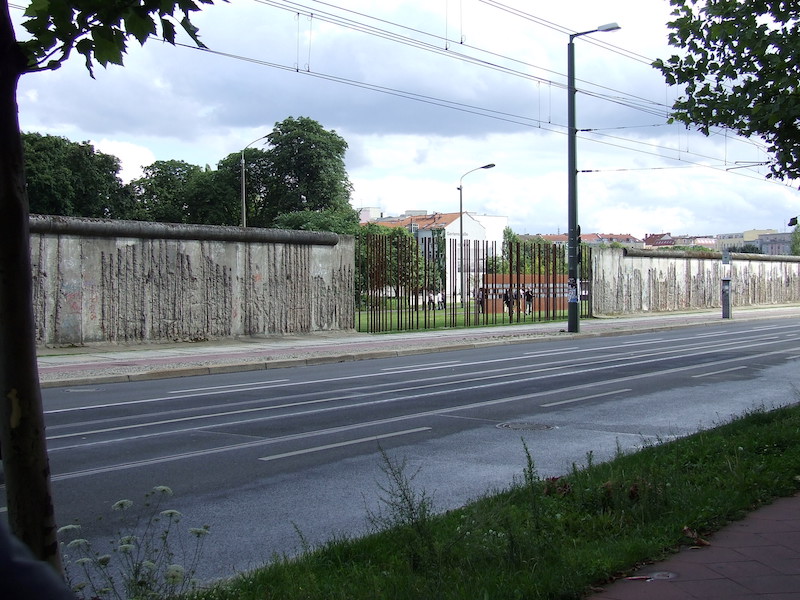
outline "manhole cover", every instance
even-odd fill
[[[660,572],[656,572],[649,574],[649,580],[667,580],[677,578],[678,575],[676,573],[667,571],[662,571]]]
[[[537,430],[548,430],[553,429],[553,426],[539,423],[519,422],[508,422],[497,425],[498,428],[514,430],[536,431]]]

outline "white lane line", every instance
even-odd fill
[[[590,395],[584,396],[577,398],[570,399],[543,404],[539,405],[544,408],[545,408],[567,404],[603,397],[634,391],[630,388],[623,389]]]
[[[245,388],[251,386],[262,386],[265,384],[271,384],[284,383],[290,381],[289,379],[277,379],[275,380],[256,382],[234,384],[196,388],[191,388],[180,390],[174,390],[167,393],[172,394],[180,394],[192,392],[199,392],[224,389],[222,390],[231,390],[235,388]],[[238,390],[242,392],[247,390]],[[261,389],[260,387],[256,389]]]
[[[316,404],[327,404],[336,401],[353,399],[353,395],[343,395],[308,401],[298,401],[275,405],[206,414],[120,426],[48,436],[48,440],[66,439],[102,433],[139,429],[156,425],[162,425],[276,410]],[[449,391],[436,388],[450,387],[457,382],[444,381],[370,393],[371,396],[394,393],[410,394],[392,398],[326,408],[321,408],[284,415],[282,417],[313,414],[324,412],[377,405],[440,395]],[[605,384],[661,375],[706,367],[782,354],[796,349],[785,349],[768,352],[746,357],[738,357],[645,373],[628,377],[604,381]],[[499,385],[496,381],[510,376],[496,374],[463,379],[458,382],[461,391],[490,388]],[[281,414],[275,417],[267,417],[222,423],[215,423],[210,425],[190,428],[193,431],[223,426],[231,426],[246,422],[253,422],[281,418]],[[617,366],[612,364],[578,369],[559,375],[564,377],[607,370]],[[659,362],[665,359],[658,353],[644,355],[658,357],[629,362],[625,366],[634,366]],[[514,384],[527,383],[551,377],[553,374],[515,379]],[[715,344],[711,349],[683,356],[699,356],[718,352],[719,348]],[[587,361],[587,365],[601,364],[608,361],[601,360]],[[528,374],[545,372],[552,369],[533,369]],[[763,345],[772,345],[772,341],[756,344],[751,344],[751,348]],[[176,430],[151,435],[161,435],[178,433],[182,430]],[[432,389],[436,391],[421,392],[425,389]],[[464,385],[474,381],[475,385]],[[552,367],[557,370],[561,367]]]
[[[383,368],[380,370],[383,372],[392,372],[408,370],[420,370],[425,369],[440,368],[444,366],[450,366],[461,363],[461,361],[454,361],[443,361],[432,363],[428,363],[416,365],[411,365]]]
[[[747,369],[748,367],[745,365],[741,365],[743,366],[734,367],[727,369],[720,370],[711,372],[694,375],[691,377],[696,378],[703,378],[730,372]]]
[[[597,381],[553,390],[543,391],[425,411],[339,427],[270,439],[250,442],[138,461],[52,476],[53,481],[77,478],[110,472],[159,464],[243,449],[265,446],[283,441],[292,440],[366,427],[383,425],[425,417],[444,415],[526,400],[532,400],[555,394],[593,388],[597,386]],[[633,375],[603,381],[605,385],[645,379],[653,377],[682,372],[704,366],[730,363],[743,358],[738,357],[716,361],[702,365],[692,365]],[[416,398],[436,395],[442,392],[429,393],[403,398],[388,399],[369,403],[371,405],[381,404],[411,398]],[[338,410],[344,407],[330,407],[309,411],[303,411],[302,415],[315,414]],[[787,349],[762,353],[748,358],[750,359],[785,354]],[[259,419],[243,421],[248,423],[259,422],[281,418],[280,415]],[[495,384],[473,385],[465,389],[481,389]],[[587,369],[584,371],[594,371],[602,369]],[[196,429],[212,428],[210,426]],[[354,408],[350,406],[343,408]]]
[[[524,357],[549,356],[556,354],[562,354],[568,352],[574,351],[578,351],[580,347],[574,346],[576,347],[568,347],[560,348],[556,351],[550,350],[545,351],[525,352],[523,354]]]
[[[170,401],[181,399],[228,394],[232,391],[224,388],[220,390],[211,390],[199,393],[184,393],[179,395],[175,392],[167,392],[177,394],[173,396],[165,396],[135,400],[82,406],[60,409],[46,410],[44,414],[57,414],[87,411],[106,408],[123,408],[127,406],[143,405],[157,402]],[[280,387],[293,384],[288,379],[266,382],[259,384],[254,384],[245,390],[236,390],[239,391],[255,391],[269,389],[276,387]]]
[[[91,405],[60,409],[46,410],[45,415],[87,411],[95,409],[130,406],[179,399],[229,394],[231,390],[225,389],[216,389],[193,394],[190,389],[184,394],[121,402],[114,402],[97,405]],[[369,373],[342,377],[305,381],[280,380],[276,382],[253,383],[246,391],[254,391],[279,387],[297,387],[305,385],[315,385],[352,380],[363,380],[370,377],[384,376],[386,373]],[[638,357],[666,355],[704,348],[714,348],[718,350],[727,345],[741,346],[743,342],[740,334],[748,332],[736,332],[737,339],[726,344],[695,345],[684,348],[672,348],[668,350],[661,350],[639,355]],[[527,360],[531,356],[518,356],[487,360],[482,360],[471,362],[460,362],[459,366],[463,368],[473,366],[485,366],[491,363]],[[622,359],[630,354],[622,353],[617,357],[610,355],[584,364],[600,364]],[[574,366],[559,359],[559,362],[544,363],[539,367],[551,365],[553,370],[568,368]],[[620,345],[583,349],[578,353],[597,352],[604,350],[618,350]],[[507,367],[496,371],[511,371],[519,367]],[[694,338],[680,338],[674,341],[690,340]],[[552,356],[552,351],[541,354]],[[726,333],[721,335],[734,335]],[[750,344],[756,346],[762,344]]]
[[[260,461],[270,461],[322,451],[353,445],[365,442],[369,442],[416,433],[433,430],[430,426],[412,429],[375,436],[367,437],[319,446],[259,458]]]

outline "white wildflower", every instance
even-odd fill
[[[175,564],[170,564],[166,569],[164,577],[167,583],[174,585],[181,583],[183,579],[185,574],[185,570],[181,565]]]
[[[73,533],[78,533],[81,529],[80,525],[76,524],[71,524],[62,527],[58,529],[58,534]]]
[[[150,571],[151,571],[155,570],[156,566],[154,562],[149,560],[146,560],[141,563],[142,567]]]

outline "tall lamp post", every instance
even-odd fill
[[[246,228],[246,192],[245,173],[246,169],[245,158],[245,150],[257,142],[268,137],[268,135],[264,135],[254,140],[242,149],[241,154],[241,226]]]
[[[580,297],[579,272],[579,243],[577,208],[576,124],[575,113],[576,96],[574,42],[575,38],[597,32],[617,31],[621,27],[616,23],[609,23],[588,31],[570,34],[568,46],[568,332],[579,333]]]
[[[460,283],[461,281],[461,295],[462,305],[464,304],[465,282],[465,276],[463,255],[464,251],[463,240],[463,180],[465,176],[475,171],[483,169],[490,169],[495,167],[495,163],[491,163],[470,170],[462,175],[460,179],[458,188],[459,192],[459,266],[461,274]]]

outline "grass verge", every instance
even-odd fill
[[[757,410],[734,421],[672,442],[649,445],[633,454],[618,453],[612,461],[596,464],[588,454],[587,465],[558,478],[540,479],[523,443],[528,462],[521,476],[505,491],[440,515],[431,514],[429,495],[413,491],[404,461],[394,462],[384,454],[390,483],[383,487],[389,517],[376,520],[390,528],[359,539],[333,541],[298,558],[276,559],[273,564],[192,595],[193,600],[340,599],[577,599],[596,587],[644,562],[661,558],[692,540],[684,536],[687,527],[704,536],[774,498],[795,493],[800,487],[800,407],[792,406],[769,411]]]

